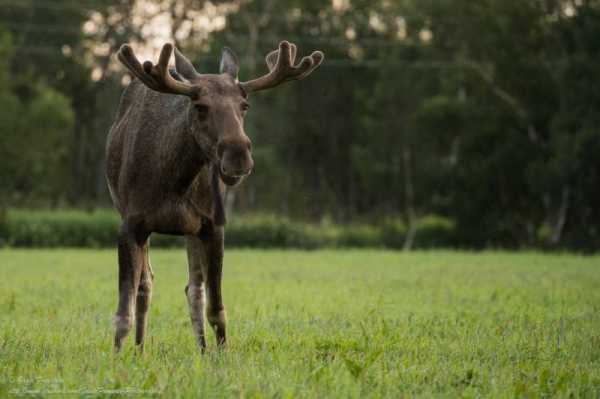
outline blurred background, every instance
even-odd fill
[[[590,0],[320,0],[249,0],[227,1],[179,0],[0,0],[0,244],[20,246],[113,245],[118,218],[111,207],[103,172],[104,145],[122,90],[130,79],[113,55],[122,43],[130,42],[141,58],[155,60],[163,42],[174,42],[203,73],[216,73],[222,46],[234,48],[241,61],[241,81],[265,73],[264,56],[284,38],[297,44],[301,56],[319,48],[327,54],[325,62],[309,79],[252,96],[246,129],[253,142],[256,167],[251,177],[228,197],[231,225],[228,242],[244,246],[382,246],[407,249],[425,247],[570,249],[595,252],[600,242],[600,1]]]

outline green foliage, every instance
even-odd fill
[[[597,398],[600,394],[600,321],[598,314],[600,275],[599,258],[559,254],[432,251],[404,253],[380,250],[267,251],[263,250],[230,250],[225,255],[223,293],[228,316],[229,349],[217,351],[214,336],[207,324],[208,351],[202,356],[197,349],[183,290],[188,280],[185,250],[151,250],[150,255],[155,281],[144,355],[135,353],[132,330],[121,355],[112,354],[113,317],[118,299],[116,250],[25,250],[1,249],[0,254],[0,398],[40,391],[37,397],[102,397],[127,396],[177,398],[414,398]]]
[[[458,246],[455,227],[454,223],[448,219],[443,217],[432,215],[427,215],[417,221],[416,232],[414,240],[414,246],[418,248],[445,248]],[[389,248],[402,249],[405,243],[407,228],[406,224],[402,221],[398,220],[389,220],[382,225],[381,230],[381,239],[384,247]]]
[[[381,226],[355,225],[340,226],[329,224],[317,225],[295,221],[273,215],[233,215],[226,227],[226,247],[263,248],[291,248],[314,249],[328,247],[352,248],[371,247],[402,248],[407,231],[401,222],[389,222]],[[119,216],[112,210],[96,210],[92,212],[59,210],[23,210],[9,209],[4,221],[0,221],[0,245],[18,247],[113,247],[116,243],[116,239],[119,226]],[[451,247],[454,243],[454,224],[443,217],[428,216],[418,222],[415,244],[416,248]],[[161,247],[181,246],[183,241],[182,237],[154,234],[151,239],[152,246]]]
[[[404,221],[432,213],[453,221],[452,229],[421,226],[415,240],[418,247],[457,245],[462,247],[563,248],[592,251],[600,247],[600,191],[600,139],[600,96],[595,84],[600,80],[600,2],[594,1],[513,2],[502,0],[371,1],[327,2],[312,0],[277,1],[244,1],[226,17],[225,29],[199,34],[190,16],[206,4],[201,0],[151,0],[174,25],[176,43],[207,73],[215,73],[222,46],[234,47],[241,61],[240,79],[251,79],[265,72],[264,57],[282,38],[295,42],[302,56],[317,48],[326,52],[326,61],[310,78],[255,95],[244,126],[252,140],[256,167],[251,177],[235,191],[234,207],[240,214],[280,214],[315,225],[252,219],[230,231],[231,241],[246,246],[293,246],[312,249],[322,245],[403,247],[406,240]],[[3,0],[0,13],[0,89],[0,206],[110,207],[103,172],[104,143],[122,87],[122,69],[114,68],[110,57],[124,41],[144,44],[147,16],[139,14],[137,2],[55,0],[50,7],[36,1]],[[382,227],[354,226],[360,220],[379,220],[395,215]],[[157,237],[160,245],[177,245],[181,240]],[[330,226],[322,221],[328,217],[350,229]],[[87,23],[99,29],[80,29]]]
[[[455,234],[455,224],[450,220],[444,217],[433,215],[427,215],[419,220],[417,223],[416,244],[419,248],[435,248],[453,246],[458,245]]]
[[[59,201],[64,195],[68,180],[68,146],[70,131],[73,125],[73,114],[67,98],[52,89],[41,86],[36,89],[36,96],[29,104],[23,104],[13,97],[8,99],[8,106],[2,110],[8,115],[3,116],[4,122],[11,125],[7,130],[0,144],[0,153],[6,156],[3,159],[5,168],[3,189],[10,197],[10,202],[35,201],[36,199],[52,197]],[[42,131],[38,129],[39,124],[47,127]]]
[[[270,215],[243,217],[238,218],[234,217],[226,228],[226,241],[227,245],[253,248],[265,248],[272,247],[287,248],[285,247],[312,249],[331,245],[332,241],[332,237],[328,237],[327,231],[307,224],[293,222],[284,218],[280,218]]]
[[[361,248],[364,247],[382,247],[386,244],[385,237],[386,232],[382,228],[373,226],[363,225],[352,225],[345,228],[337,228],[336,246],[341,247]],[[322,228],[329,228],[326,226]]]
[[[400,220],[389,220],[384,223],[382,228],[383,232],[383,240],[384,246],[391,248],[402,248],[404,245],[406,232],[407,228],[404,222]]]
[[[9,88],[9,83],[10,63],[13,51],[12,37],[9,32],[0,29],[0,92],[5,95]]]
[[[18,97],[12,90],[14,79],[10,78],[10,63],[13,52],[11,37],[8,33],[4,33],[0,29],[0,93],[0,131],[2,135],[0,142],[0,157],[1,161],[0,174],[2,182],[0,189],[0,209],[8,203],[19,203],[28,202],[32,203],[41,198],[53,198],[57,201],[64,197],[68,182],[68,167],[70,138],[75,116],[67,97],[40,81],[30,82],[27,89],[30,95]]]
[[[119,224],[118,215],[111,211],[96,211],[92,212],[72,211],[35,211],[9,210],[2,233],[1,239],[6,244],[18,247],[57,247],[61,246],[74,247],[98,247],[116,244],[116,238]]]

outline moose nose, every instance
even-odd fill
[[[252,170],[254,163],[251,155],[250,142],[247,138],[246,140],[237,140],[233,142],[222,143],[219,147],[219,153],[221,161],[221,170],[223,174],[233,177],[240,177],[248,175]]]

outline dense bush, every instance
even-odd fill
[[[9,210],[3,227],[0,231],[0,240],[3,244],[18,247],[54,247],[58,246],[75,247],[102,247],[114,244],[119,224],[118,215],[108,210],[90,212],[76,211],[39,211]]]
[[[247,216],[232,216],[226,228],[226,243],[227,247],[292,248],[313,249],[327,247],[375,247],[402,248],[406,234],[406,226],[401,222],[392,220],[380,226],[357,225],[337,226],[327,223],[320,225],[298,222],[272,215],[249,215]],[[92,212],[69,210],[9,210],[4,221],[0,221],[0,245],[18,247],[111,247],[115,246],[120,217],[112,210],[96,210]],[[449,220],[435,216],[427,216],[419,221],[414,244],[415,248],[448,247],[453,245],[454,225]],[[180,246],[184,243],[182,237],[155,234],[151,237],[152,246],[165,247]]]

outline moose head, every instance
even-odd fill
[[[188,112],[191,133],[195,136],[201,146],[210,145],[211,151],[219,166],[219,174],[225,184],[233,186],[250,173],[253,167],[251,152],[251,142],[244,130],[244,116],[249,108],[248,97],[250,93],[275,87],[287,81],[300,80],[307,76],[320,65],[324,58],[323,52],[315,51],[309,56],[303,57],[299,63],[295,65],[297,49],[295,45],[283,40],[277,49],[267,55],[266,60],[269,70],[266,75],[244,82],[238,82],[239,61],[234,52],[226,46],[223,50],[220,62],[219,74],[199,74],[192,64],[180,51],[168,43],[163,46],[158,62],[155,66],[149,61],[140,64],[129,45],[123,45],[118,54],[119,60],[128,68],[130,72],[148,87],[159,92],[190,97]],[[175,70],[169,70],[168,66],[173,50],[175,55]]]

